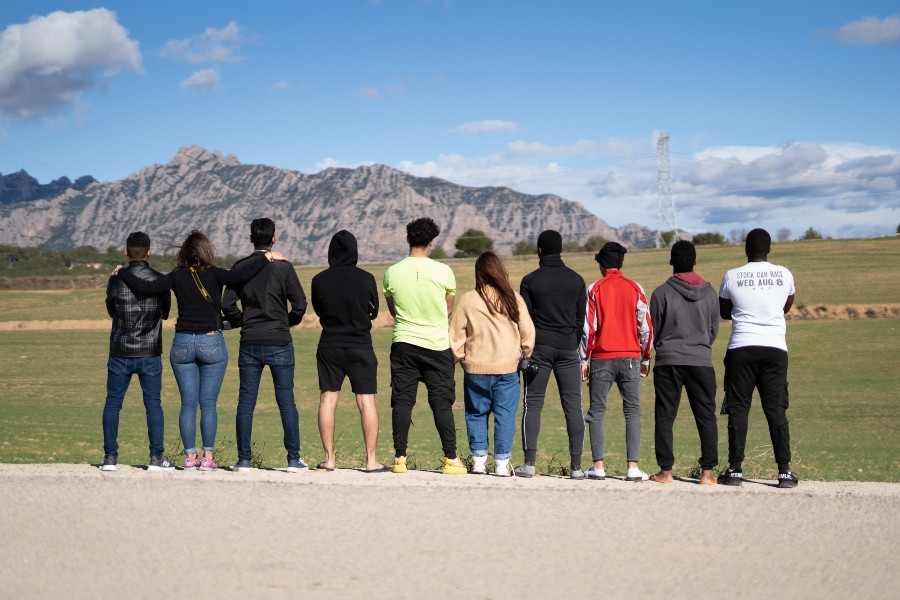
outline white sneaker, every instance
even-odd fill
[[[487,455],[483,456],[473,456],[473,465],[472,474],[487,474],[486,467]]]
[[[647,474],[638,468],[629,468],[625,480],[630,481],[636,482],[641,481],[646,481],[650,478]]]
[[[509,464],[509,459],[496,459],[496,463],[494,475],[506,477],[511,475],[511,472]]]
[[[592,467],[586,471],[586,475],[588,479],[597,480],[604,480],[606,477],[604,468],[596,468]]]

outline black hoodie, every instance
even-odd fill
[[[378,315],[379,299],[374,275],[356,266],[358,259],[357,240],[349,231],[341,230],[332,237],[328,252],[329,268],[315,275],[311,284],[311,298],[313,309],[319,317],[322,329],[318,347],[325,348],[372,348],[371,333],[371,321]]]

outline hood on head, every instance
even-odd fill
[[[348,265],[355,266],[358,260],[358,249],[357,240],[353,234],[346,230],[339,230],[332,238],[329,245],[328,254],[328,262],[331,267]]]

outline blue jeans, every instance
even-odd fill
[[[164,424],[164,416],[161,404],[162,361],[160,356],[142,357],[126,357],[108,356],[107,396],[102,415],[102,422],[104,438],[104,454],[117,456],[118,445],[117,440],[120,413],[125,395],[130,383],[132,374],[137,374],[142,390],[147,422],[150,455],[159,457],[163,456]]]
[[[488,413],[494,413],[494,459],[509,459],[511,455],[512,443],[515,430],[515,418],[519,402],[520,382],[517,373],[498,375],[472,374],[464,373],[464,392],[465,414],[470,450],[473,456],[486,456],[488,452]]]
[[[239,459],[252,459],[251,441],[253,418],[263,368],[268,364],[273,380],[275,399],[279,408],[284,434],[284,442],[288,460],[298,459],[300,447],[299,419],[294,397],[294,374],[295,364],[293,343],[280,346],[240,344],[239,365],[240,384],[236,417],[236,434]]]
[[[616,383],[623,401],[623,411],[626,423],[626,461],[631,462],[638,462],[641,438],[640,373],[640,360],[636,358],[621,358],[607,359],[591,358],[590,365],[589,392],[590,398],[590,407],[585,420],[588,424],[593,462],[604,460],[605,448],[605,436],[604,423],[607,406],[607,396],[614,382]]]
[[[213,334],[197,334],[175,333],[170,352],[170,362],[181,396],[181,409],[179,419],[180,431],[186,454],[196,454],[196,417],[198,404],[201,410],[200,427],[204,451],[213,451],[215,447],[215,439],[217,428],[216,402],[224,377],[228,360],[228,353],[223,334],[219,331]]]

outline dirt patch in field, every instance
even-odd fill
[[[818,304],[816,305],[797,305],[785,316],[787,320],[837,320],[841,321],[867,319],[900,318],[900,304],[863,304],[829,305]]]
[[[45,320],[23,321],[10,321],[0,322],[0,331],[9,331],[24,330],[28,331],[43,330],[110,330],[110,319],[100,319],[98,320]],[[386,312],[379,315],[373,322],[373,328],[393,328],[394,319]],[[306,315],[300,325],[294,327],[298,329],[320,329],[319,318],[314,315]],[[175,319],[171,318],[163,322],[163,330],[174,330],[175,324]]]
[[[900,318],[900,304],[850,304],[846,305],[797,305],[786,316],[786,320],[834,320],[838,321],[868,319]],[[56,320],[10,321],[0,322],[0,331],[98,330],[108,330],[111,322],[107,319],[101,320]],[[393,327],[394,319],[387,313],[383,311],[373,323],[373,328],[384,329]],[[314,315],[306,315],[297,329],[320,329],[319,319]],[[163,322],[163,330],[174,330],[175,320],[171,319]]]

